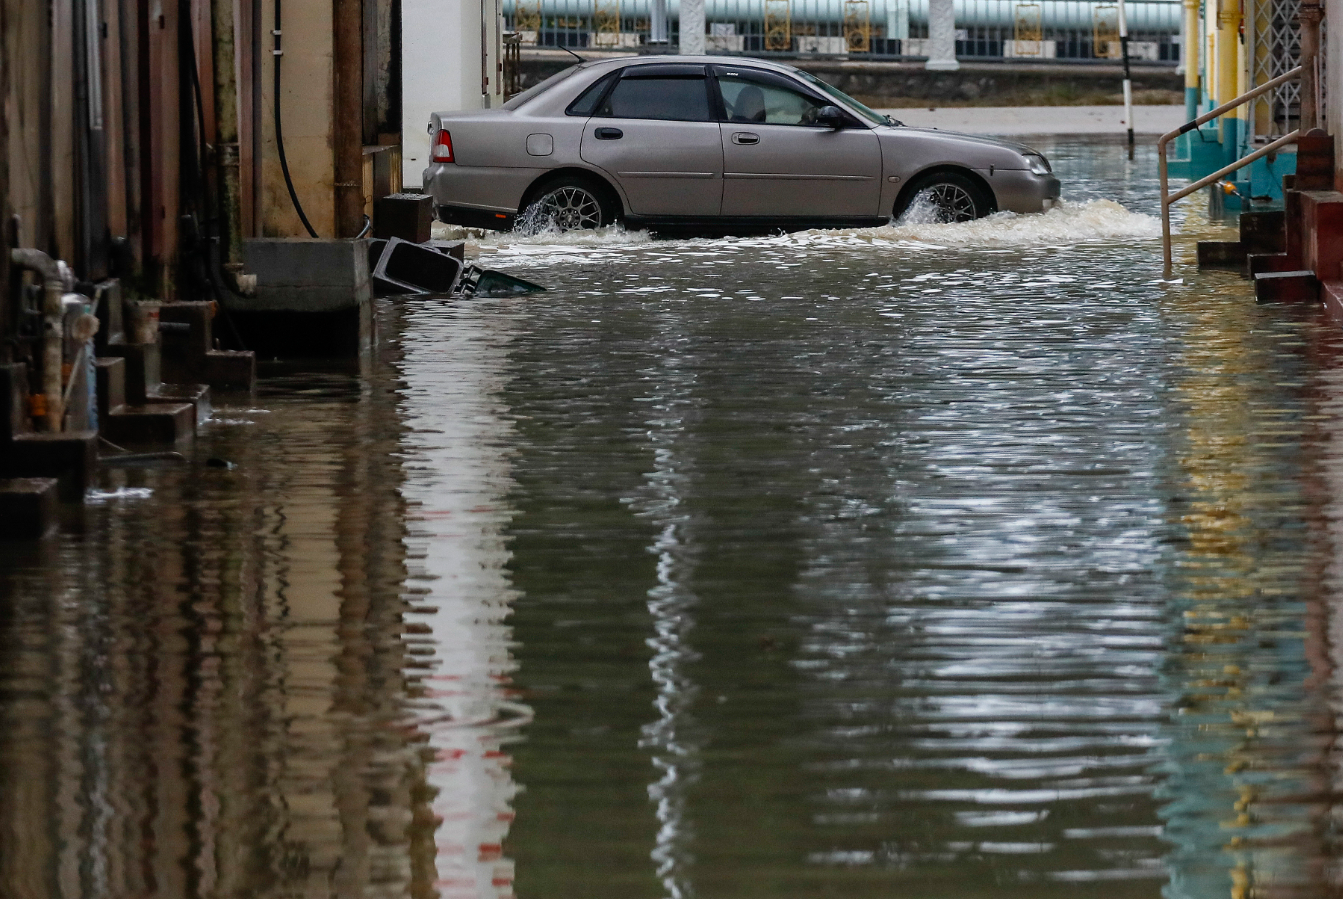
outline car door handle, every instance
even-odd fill
[[[600,140],[617,140],[623,138],[623,130],[611,127],[600,127],[595,130],[595,137]]]
[[[731,138],[734,143],[741,145],[747,145],[758,144],[760,139],[758,134],[747,132],[737,132],[732,134]]]

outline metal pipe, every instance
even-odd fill
[[[1121,46],[1124,77],[1122,83],[1125,112],[1125,120],[1127,124],[1127,140],[1130,160],[1133,156],[1134,144],[1134,129],[1128,29],[1127,24],[1125,0],[1118,0],[1117,5],[1118,28]]]
[[[223,273],[229,290],[245,296],[256,296],[256,276],[243,272],[241,194],[237,80],[236,75],[236,38],[234,22],[234,0],[211,0],[213,34],[212,49],[215,89],[216,160],[219,195],[218,215],[221,220],[221,237],[223,245]]]
[[[39,250],[28,248],[15,248],[10,251],[10,260],[14,266],[36,272],[43,280],[43,328],[42,389],[46,404],[45,430],[49,432],[61,432],[64,409],[62,398],[63,328],[65,281],[65,273],[58,262]]]
[[[334,123],[335,233],[338,238],[354,238],[362,228],[364,209],[362,140],[363,134],[363,86],[362,13],[361,0],[333,0],[333,31],[334,83],[335,119]],[[482,40],[482,58],[486,54]]]
[[[1296,139],[1299,132],[1295,132],[1264,147],[1242,160],[1235,162],[1202,180],[1197,185],[1183,190],[1175,199],[1168,196],[1168,171],[1166,151],[1167,144],[1172,140],[1282,84],[1299,77],[1304,67],[1299,65],[1293,69],[1238,97],[1221,105],[1174,130],[1161,136],[1157,143],[1161,202],[1163,253],[1163,278],[1169,281],[1173,272],[1169,214],[1169,208],[1171,204],[1214,179],[1237,169]]]

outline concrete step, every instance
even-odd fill
[[[212,387],[222,389],[251,391],[255,389],[256,379],[256,362],[255,353],[247,351],[212,350],[205,354],[202,371],[202,379]]]
[[[106,348],[106,355],[110,357],[118,357],[125,360],[125,394],[127,402],[134,404],[141,404],[147,401],[148,396],[159,387],[162,381],[161,374],[161,347],[157,344],[109,344]]]
[[[156,391],[149,395],[146,405],[191,403],[195,410],[193,427],[197,428],[210,417],[212,411],[211,388],[205,384],[160,384]]]
[[[1285,253],[1274,253],[1270,254],[1251,254],[1247,256],[1245,276],[1252,279],[1258,274],[1268,272],[1277,272],[1296,271],[1302,269],[1299,260],[1293,260]]]
[[[96,386],[98,401],[98,412],[100,422],[113,409],[123,406],[126,402],[125,379],[126,366],[123,357],[95,357]]]
[[[49,533],[56,526],[58,483],[55,478],[16,478],[12,479],[0,479],[0,539],[17,540],[39,539]]]
[[[29,391],[27,366],[23,363],[0,364],[0,447],[19,435],[32,432],[32,421],[28,414],[28,395]]]
[[[97,451],[98,433],[93,431],[69,431],[58,433],[37,432],[18,435],[14,440],[0,447],[0,478],[57,478],[61,498],[68,502],[81,502],[84,494],[92,482],[98,458]]]
[[[1304,191],[1300,193],[1300,212],[1302,220],[1302,269],[1309,269],[1328,281],[1337,278],[1343,261],[1343,193],[1331,191]]]
[[[196,406],[190,403],[153,403],[144,405],[128,405],[114,409],[100,422],[103,435],[114,444],[134,447],[157,446],[173,446],[194,439]]]
[[[161,321],[176,327],[162,332],[162,380],[171,383],[204,383],[219,389],[252,390],[255,385],[255,355],[245,351],[223,351],[215,349],[213,332],[216,304],[209,302],[177,302],[164,305],[160,311]]]
[[[1343,280],[1330,280],[1321,282],[1321,299],[1326,315],[1337,323],[1343,324]]]
[[[1285,213],[1281,209],[1271,211],[1255,211],[1242,213],[1239,218],[1240,234],[1240,242],[1248,254],[1264,254],[1281,253],[1285,251]]]
[[[1309,303],[1318,302],[1320,298],[1319,282],[1311,271],[1307,270],[1282,272],[1265,272],[1256,275],[1254,280],[1257,301],[1264,303]]]
[[[1243,270],[1246,263],[1247,249],[1238,241],[1200,241],[1197,245],[1198,269],[1220,269]]]

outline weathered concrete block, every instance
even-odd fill
[[[1251,254],[1247,256],[1245,274],[1246,278],[1253,279],[1255,275],[1265,272],[1278,272],[1300,270],[1299,262],[1295,264],[1285,253],[1270,253],[1268,254]]]
[[[1336,323],[1343,324],[1343,280],[1336,280],[1321,281],[1320,295],[1326,315]]]
[[[109,356],[125,359],[125,397],[127,402],[134,404],[144,403],[147,399],[161,384],[161,346],[157,344],[112,344],[105,349]]]
[[[374,200],[373,237],[383,239],[394,237],[417,243],[421,243],[430,240],[433,217],[433,201],[430,195],[415,193],[396,193]]]
[[[97,432],[88,431],[57,433],[33,433],[21,435],[8,446],[8,452],[0,453],[0,477],[17,478],[36,477],[57,479],[62,500],[69,502],[82,502],[84,493],[92,482],[97,462]]]
[[[5,443],[22,434],[32,431],[32,422],[28,415],[27,403],[28,387],[27,366],[23,363],[0,364],[0,443]]]
[[[1255,211],[1242,213],[1239,218],[1240,242],[1249,254],[1261,254],[1282,253],[1285,249],[1285,219],[1283,210]]]
[[[117,444],[136,447],[155,446],[171,446],[188,442],[195,437],[195,406],[191,403],[171,403],[163,402],[146,405],[128,405],[112,412],[102,424],[102,430],[107,439]]]
[[[1260,273],[1254,277],[1257,301],[1264,303],[1311,303],[1319,301],[1319,282],[1311,271],[1297,271]]]
[[[104,353],[106,346],[112,343],[124,342],[123,307],[123,297],[120,281],[116,279],[110,279],[97,285],[101,291],[101,300],[97,310],[100,326],[95,336],[95,346],[100,354]]]
[[[19,478],[0,480],[0,539],[13,539],[24,540],[42,538],[56,526],[58,482],[51,478]]]
[[[247,271],[257,274],[258,285],[257,296],[253,298],[232,297],[228,304],[230,310],[270,312],[329,312],[353,308],[372,301],[367,241],[276,239],[252,239],[244,242]]]
[[[1286,186],[1284,192],[1285,238],[1285,253],[1293,263],[1292,269],[1301,268],[1304,251],[1304,230],[1302,218],[1302,201],[1301,192]],[[1284,177],[1285,185],[1288,177]]]
[[[1334,162],[1333,139],[1323,130],[1315,129],[1299,137],[1297,143],[1297,157],[1293,188],[1303,191],[1330,191],[1334,185]]]
[[[1243,269],[1246,259],[1246,248],[1238,241],[1200,241],[1197,245],[1197,264],[1200,269]]]
[[[249,351],[231,351],[211,350],[205,357],[201,380],[216,389],[243,390],[251,391],[256,385],[256,358],[254,353]]]
[[[126,402],[125,387],[125,360],[120,357],[97,357],[95,361],[95,367],[99,420],[103,421],[110,412],[124,406]]]
[[[1304,191],[1300,194],[1303,229],[1303,248],[1301,268],[1308,269],[1322,279],[1332,279],[1337,277],[1340,265],[1343,261],[1343,193],[1332,191]]]

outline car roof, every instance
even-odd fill
[[[640,56],[624,56],[598,60],[588,60],[582,67],[590,70],[623,67],[630,65],[653,65],[671,63],[689,64],[750,65],[786,73],[791,73],[796,71],[793,67],[768,60],[741,56],[666,55],[642,55]]]

